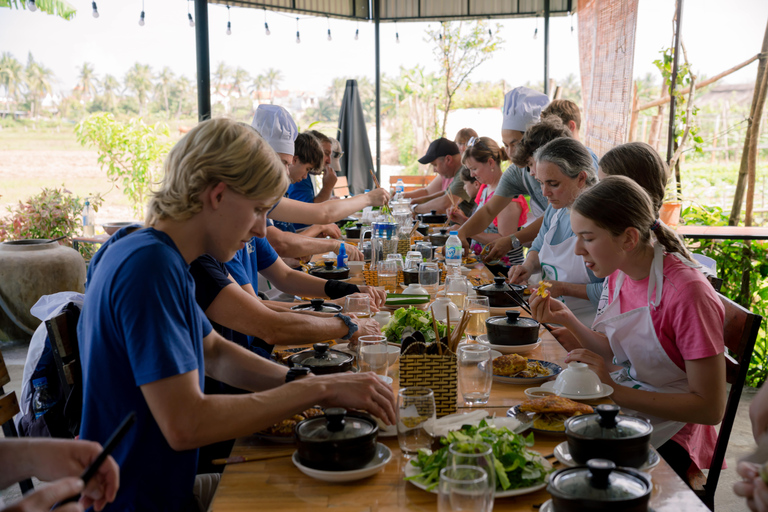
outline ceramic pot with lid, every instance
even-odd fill
[[[357,222],[354,226],[346,228],[345,232],[347,239],[359,239],[360,237],[363,224],[361,222]]]
[[[505,277],[495,276],[494,283],[473,287],[478,295],[488,296],[491,307],[514,307],[518,305],[510,295],[514,295],[513,290],[517,292],[520,297],[522,297],[524,286],[506,283]]]
[[[429,229],[429,225],[422,222],[419,222],[417,229],[417,232],[421,234],[423,236],[427,236],[428,234]]]
[[[420,214],[421,222],[428,224],[444,224],[447,220],[447,214],[438,214],[436,210],[431,210],[430,214]]]
[[[331,302],[325,302],[325,300],[321,298],[314,298],[316,299],[311,299],[309,304],[301,304],[291,307],[292,310],[303,311],[312,311],[328,313],[333,313],[333,314],[341,312],[343,308],[339,305]]]
[[[434,233],[429,235],[430,243],[435,247],[441,247],[445,246],[445,244],[449,236],[447,228],[441,228],[438,233]]]
[[[289,358],[290,366],[297,365],[308,367],[315,375],[320,375],[345,372],[353,369],[354,356],[339,351],[330,349],[329,344],[325,343],[317,343],[313,345],[313,350],[309,350],[297,353]]]
[[[634,416],[618,415],[620,408],[612,403],[596,406],[595,413],[570,418],[564,422],[569,451],[575,462],[583,465],[590,459],[596,458],[607,459],[621,466],[640,468],[648,460],[650,439],[653,428],[649,421]]]
[[[490,343],[494,345],[525,345],[537,342],[540,323],[533,319],[525,317],[520,317],[520,312],[516,310],[506,311],[506,316],[494,316],[486,320],[487,335]]]
[[[552,496],[553,509],[557,512],[588,512],[597,511],[647,512],[652,489],[650,478],[642,472],[629,468],[617,467],[612,461],[604,459],[590,459],[587,465],[561,469],[551,474],[547,490]]]
[[[328,280],[332,279],[340,280],[349,278],[349,267],[344,266],[340,267],[335,266],[333,261],[324,261],[322,266],[317,266],[309,271],[309,274],[318,277]]]
[[[360,469],[373,460],[376,450],[378,427],[374,419],[362,413],[348,411],[342,408],[330,408],[325,411],[325,415],[307,419],[298,423],[294,431],[297,442],[297,449],[299,460],[304,466],[319,470],[330,471],[346,471]]]

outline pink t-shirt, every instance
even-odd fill
[[[662,297],[659,306],[650,313],[657,337],[668,356],[680,369],[685,370],[685,360],[694,360],[714,356],[724,352],[723,328],[724,308],[715,291],[701,272],[686,265],[675,256],[666,255],[664,259]],[[688,451],[694,463],[701,469],[709,468],[716,440],[716,432],[714,426],[688,423],[672,439]],[[619,295],[621,302],[621,314],[647,305],[648,278],[637,282],[626,276]],[[609,303],[613,301],[613,294],[619,270],[606,279]]]
[[[455,178],[451,178],[441,177],[442,181],[441,188],[442,191],[447,191],[452,183],[454,179]]]

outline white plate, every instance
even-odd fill
[[[486,334],[484,334],[477,337],[478,342],[489,344],[491,348],[500,352],[503,354],[514,354],[512,353],[522,354],[530,352],[539,347],[543,341],[540,337],[536,343],[521,345],[500,345],[490,344]]]
[[[596,394],[588,395],[574,395],[566,393],[561,393],[559,396],[577,401],[588,400],[595,400],[604,398],[610,396],[615,390],[609,385],[601,383],[601,392]],[[554,389],[555,381],[545,382],[541,384],[540,389],[551,392],[555,395]]]
[[[377,449],[376,454],[373,460],[363,468],[357,470],[343,471],[326,471],[309,468],[301,464],[298,457],[298,451],[293,454],[292,460],[294,464],[300,471],[306,475],[316,479],[328,482],[346,482],[358,480],[371,476],[378,472],[391,460],[392,454],[389,448],[385,444],[377,443]]]
[[[562,367],[554,363],[547,361],[533,359],[529,359],[529,361],[538,362],[548,370],[549,374],[543,376],[531,377],[510,377],[493,374],[493,381],[498,383],[522,385],[537,384],[545,381],[548,379],[557,375],[562,371]]]
[[[537,484],[532,486],[504,491],[497,491],[495,494],[495,498],[504,498],[528,494],[546,488],[549,477],[548,475],[545,482]],[[405,473],[405,477],[410,477],[419,474],[420,470],[416,466],[412,465],[410,460],[406,461]],[[408,482],[425,491],[427,486],[419,482],[412,480]],[[548,470],[552,469],[551,463],[545,459],[541,458],[542,465]],[[430,492],[434,494],[438,494],[437,487]]]
[[[573,467],[577,465],[570,454],[567,440],[557,445],[554,450],[554,457],[565,466],[569,467]],[[660,457],[657,451],[652,447],[650,447],[648,461],[639,468],[638,469],[642,471],[646,471],[651,469],[658,465],[660,461]]]

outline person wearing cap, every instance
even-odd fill
[[[449,188],[445,192],[438,190],[437,195],[433,199],[423,202],[431,196],[424,195],[411,201],[414,213],[427,213],[433,210],[444,212],[455,203],[465,215],[470,215],[475,206],[474,198],[470,198],[464,189],[460,174],[462,168],[461,153],[457,144],[445,138],[440,138],[431,142],[424,156],[419,159],[419,163],[432,166],[434,172],[440,177],[453,180]],[[428,190],[433,183],[437,183],[435,189],[439,187],[440,179],[436,177],[424,190]]]

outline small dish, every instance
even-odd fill
[[[575,462],[569,452],[568,442],[564,441],[556,446],[554,450],[554,457],[565,466],[570,467],[574,467],[578,465]],[[657,466],[660,461],[660,457],[655,448],[651,447],[648,453],[648,461],[637,469],[641,471],[647,471]]]
[[[593,395],[574,395],[566,393],[560,393],[559,396],[573,400],[578,401],[595,400],[609,397],[614,391],[613,387],[609,385],[601,383],[601,392]],[[544,382],[539,389],[546,391],[549,391],[553,394],[557,394],[554,389],[555,381],[550,382]]]
[[[346,471],[326,471],[309,468],[301,464],[298,457],[298,451],[293,454],[292,459],[293,463],[300,471],[306,475],[316,479],[328,482],[348,482],[362,479],[373,475],[377,473],[391,460],[392,454],[391,450],[385,445],[381,443],[377,443],[377,450],[373,460],[361,469]]]
[[[529,359],[530,362],[539,362],[543,367],[549,371],[549,374],[535,377],[510,377],[493,374],[493,381],[506,384],[510,384],[523,385],[541,383],[552,377],[556,376],[563,370],[560,366],[554,363],[548,361]]]
[[[490,344],[486,334],[484,334],[477,337],[477,342],[489,344],[492,350],[496,350],[504,354],[524,354],[533,351],[541,345],[543,339],[539,338],[536,343],[521,345],[500,345]]]
[[[380,380],[386,384],[391,386],[393,382],[393,378],[385,375],[377,375],[377,376],[379,379]]]

